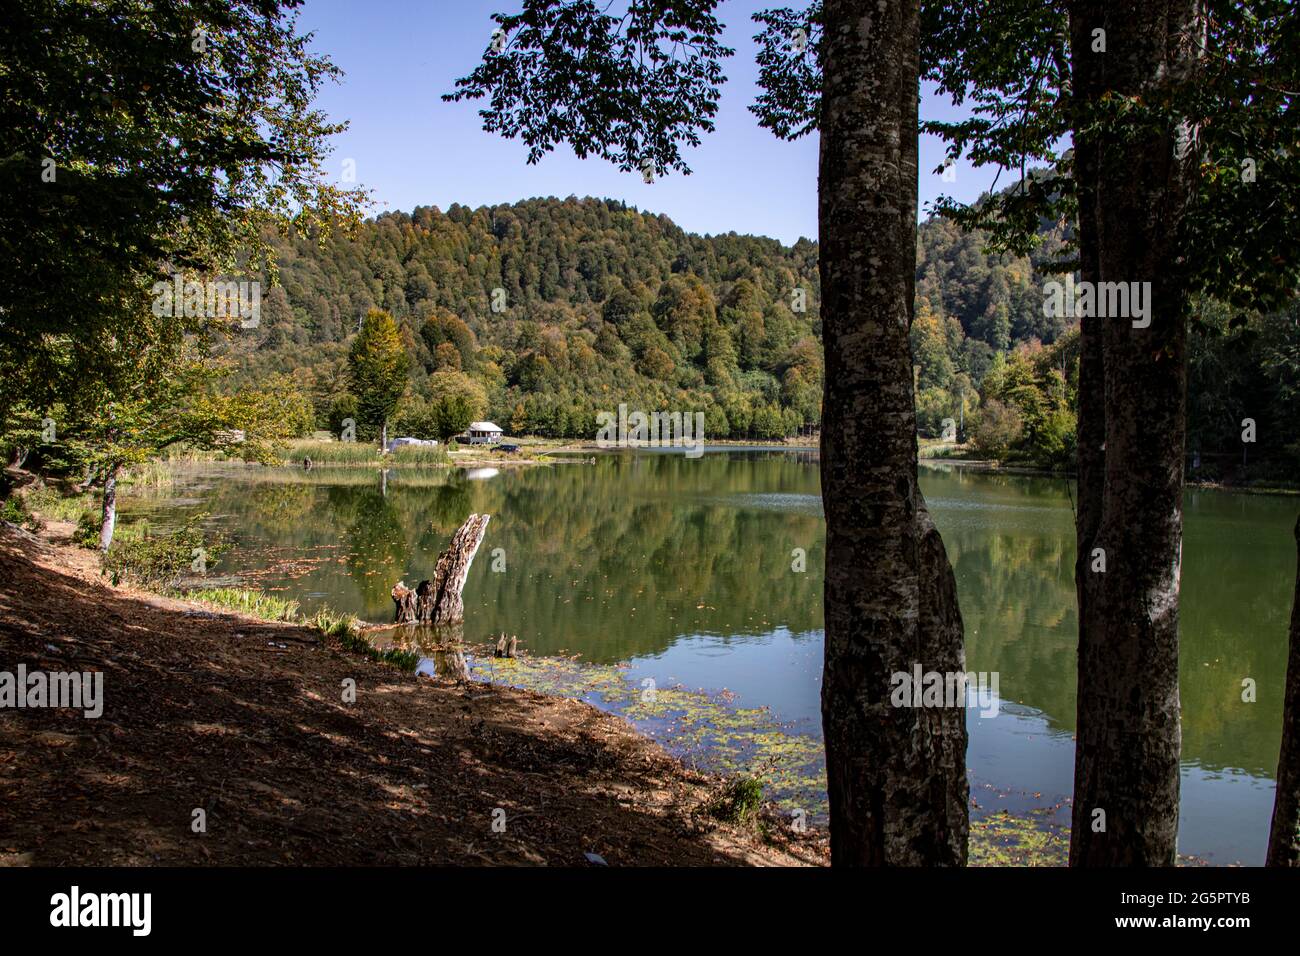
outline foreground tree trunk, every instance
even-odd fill
[[[116,519],[116,487],[119,470],[119,466],[113,465],[108,467],[106,472],[102,503],[101,522],[99,545],[101,552],[106,552],[110,549],[115,529]]]
[[[1149,320],[1127,315],[1084,319],[1080,384],[1078,548],[1076,579],[1080,607],[1076,755],[1070,862],[1074,865],[1174,865],[1178,825],[1180,734],[1178,671],[1178,606],[1181,563],[1187,300],[1180,272],[1179,228],[1192,189],[1192,131],[1169,125],[1162,129],[1136,128],[1078,137],[1076,174],[1080,201],[1081,279],[1092,282],[1149,283]],[[1076,129],[1086,129],[1092,108],[1106,93],[1156,102],[1161,85],[1184,80],[1194,67],[1202,12],[1197,0],[1168,0],[1136,5],[1104,0],[1073,0],[1070,6]]]
[[[485,535],[490,515],[472,514],[455,533],[447,549],[441,552],[436,562],[433,579],[422,581],[413,591],[400,582],[392,589],[391,595],[395,603],[395,624],[423,623],[441,626],[459,623],[465,618],[462,593],[471,564]]]
[[[1276,792],[1267,859],[1267,866],[1300,867],[1300,519],[1294,528],[1297,545],[1297,571],[1290,630],[1281,751],[1276,779]]]
[[[918,709],[891,706],[891,674],[913,671],[964,672],[963,637],[953,574],[918,487],[910,341],[915,261],[916,159],[918,72],[918,8],[915,2],[879,4],[874,0],[826,0],[819,199],[822,306],[826,367],[820,463],[827,541],[824,602],[826,625],[822,711],[826,747],[832,863],[839,865],[964,865],[968,832],[965,706]]]

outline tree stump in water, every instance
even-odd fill
[[[490,516],[472,514],[453,536],[448,548],[439,555],[435,566],[433,580],[423,580],[413,591],[400,582],[391,591],[395,606],[395,623],[405,624],[417,622],[444,625],[460,623],[464,618],[462,591],[473,559],[485,535]]]
[[[400,582],[392,588],[391,594],[396,606],[394,622],[400,624],[411,624],[417,622],[417,596],[415,591],[406,587],[404,582]]]

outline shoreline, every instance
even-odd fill
[[[50,522],[39,536],[0,523],[0,649],[5,661],[34,670],[104,672],[105,702],[102,718],[56,709],[0,709],[0,798],[10,810],[0,864],[35,865],[459,865],[510,864],[590,865],[589,852],[611,865],[820,865],[826,861],[825,834],[813,828],[796,835],[766,807],[753,827],[724,823],[705,812],[727,781],[690,770],[624,721],[583,702],[505,686],[417,676],[346,651],[306,624],[277,622],[106,582],[99,576],[97,554],[69,545],[70,524]],[[343,701],[341,686],[355,680],[355,703]],[[207,832],[191,829],[201,809]]]
[[[506,470],[530,467],[589,463],[585,459],[600,455],[659,450],[649,443],[622,447],[602,447],[586,439],[551,439],[525,437],[517,440],[520,453],[490,452],[483,454],[460,451],[448,452],[441,461],[402,461],[390,454],[388,462],[383,460],[376,449],[374,458],[361,460],[313,460],[311,471],[319,469],[367,469],[385,471],[404,471],[495,468]],[[942,456],[924,453],[935,445],[919,447],[918,466],[950,466],[968,470],[1021,476],[1075,480],[1075,472],[1054,470],[1023,464],[1003,464],[1000,460]],[[1295,496],[1300,494],[1300,484],[1282,483],[1266,480],[1245,484],[1213,480],[1191,480],[1184,478],[1184,489]],[[705,442],[705,447],[725,451],[735,450],[817,452],[820,445],[801,441],[727,440]],[[210,465],[229,465],[280,470],[304,470],[300,458],[284,458],[277,464],[257,465],[226,458],[182,458],[159,462],[164,469]]]
[[[1074,481],[1078,475],[1072,471],[1055,471],[1027,465],[1004,465],[997,459],[951,458],[935,456],[920,456],[917,465],[931,466],[948,465],[969,470],[1021,476],[1064,479]],[[1240,484],[1209,480],[1185,480],[1183,484],[1184,490],[1213,490],[1238,493],[1269,494],[1292,496],[1300,494],[1300,485],[1277,484],[1266,481],[1248,484]]]

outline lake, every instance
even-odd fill
[[[628,452],[540,467],[440,471],[343,469],[304,471],[217,465],[181,469],[172,488],[132,490],[123,503],[123,517],[167,525],[198,511],[233,544],[210,573],[297,599],[308,614],[323,605],[376,623],[392,621],[391,585],[430,576],[435,557],[469,512],[493,515],[465,591],[467,641],[484,642],[501,631],[517,635],[526,654],[557,662],[574,657],[605,675],[616,667],[628,686],[703,690],[715,706],[764,710],[787,734],[815,743],[819,736],[824,542],[815,451],[712,450],[695,460],[676,453]],[[967,640],[967,669],[999,673],[1000,706],[995,717],[969,710],[972,815],[1031,814],[1059,833],[1069,820],[1075,705],[1074,534],[1069,484],[1060,479],[1004,475],[941,465],[922,467],[922,487],[954,565]],[[1186,495],[1182,612],[1183,766],[1180,853],[1214,864],[1263,864],[1273,799],[1294,565],[1292,530],[1300,504],[1295,498],[1190,489]],[[688,719],[650,722],[649,730],[671,748]],[[1257,683],[1257,702],[1241,701],[1245,677]],[[619,695],[607,689],[585,695],[611,707]]]

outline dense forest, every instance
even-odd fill
[[[820,423],[822,364],[816,243],[802,239],[790,248],[766,237],[689,234],[667,219],[615,201],[569,197],[474,209],[419,207],[411,214],[387,213],[364,223],[351,238],[275,240],[279,281],[265,294],[260,327],[243,333],[232,347],[240,363],[234,386],[261,383],[288,370],[319,428],[333,428],[353,407],[348,395],[348,347],[370,309],[392,314],[410,358],[410,384],[394,423],[399,430],[423,431],[428,408],[450,392],[470,394],[474,409],[515,434],[589,438],[595,434],[595,413],[627,403],[630,409],[704,411],[708,438],[773,439],[813,432]],[[934,216],[918,228],[916,316],[912,331],[919,433],[941,438],[946,418],[977,454],[1067,468],[1074,460],[1078,350],[1077,321],[1044,315],[1042,287],[1069,251],[1069,230],[1046,224],[1031,255],[990,252],[986,234]],[[1243,419],[1254,418],[1259,462],[1274,467],[1296,460],[1282,424],[1300,412],[1300,395],[1282,373],[1300,352],[1295,315],[1242,316],[1209,302],[1201,311],[1192,336],[1189,449],[1212,475],[1241,459]]]
[[[592,437],[596,413],[626,403],[633,409],[704,411],[708,436],[778,438],[815,427],[819,417],[821,381],[815,244],[804,241],[789,249],[772,240],[732,234],[706,238],[689,235],[665,217],[639,212],[620,202],[570,198],[477,209],[418,207],[413,214],[386,214],[364,224],[354,238],[334,240],[321,247],[308,238],[278,245],[280,285],[265,294],[260,328],[238,342],[244,383],[289,368],[312,400],[321,428],[347,388],[348,343],[370,309],[383,308],[397,322],[411,359],[410,393],[398,413],[398,428],[409,424],[410,409],[441,394],[438,386],[469,378],[480,410],[514,434]]]

